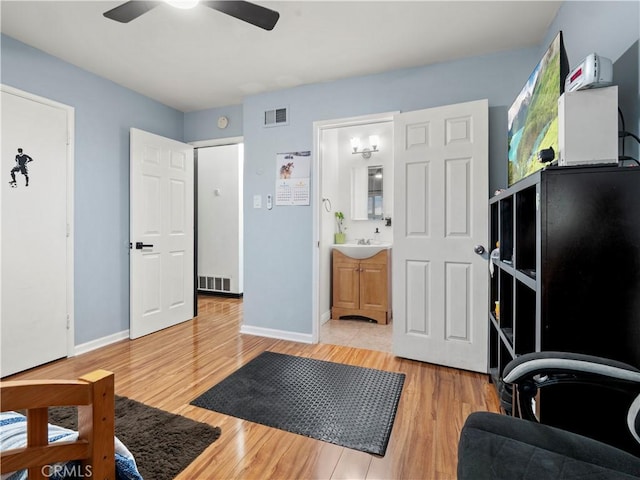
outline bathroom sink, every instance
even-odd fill
[[[378,253],[383,250],[391,248],[393,244],[386,242],[381,242],[376,244],[366,245],[352,243],[348,244],[334,244],[333,247],[345,255],[355,259],[363,259],[368,258]]]

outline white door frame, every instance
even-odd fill
[[[312,343],[318,343],[321,317],[319,301],[320,297],[320,250],[321,228],[322,188],[321,181],[322,157],[323,152],[321,140],[323,131],[339,128],[386,122],[393,122],[394,115],[400,111],[394,111],[367,115],[320,121],[313,122],[313,152],[312,169],[313,173],[312,189],[315,193],[315,197],[312,210],[313,214],[312,255]]]
[[[66,111],[67,115],[67,130],[68,134],[67,143],[67,178],[66,187],[67,203],[66,207],[67,239],[66,245],[67,263],[66,287],[67,329],[67,356],[71,357],[75,355],[74,279],[74,181],[75,111],[74,107],[9,86],[0,83],[1,91]],[[0,305],[2,300],[0,287]],[[2,235],[0,230],[0,243]]]
[[[199,141],[185,142],[191,145],[195,148],[201,148],[217,146],[232,145],[237,144],[244,143],[244,136],[238,136],[236,137],[228,137],[215,139],[203,140]]]

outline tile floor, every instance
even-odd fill
[[[341,319],[343,320],[329,320],[322,325],[320,329],[320,342],[322,343],[355,347],[391,353],[392,345],[392,324],[379,324],[365,320]]]

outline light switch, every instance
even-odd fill
[[[253,196],[253,207],[257,209],[263,208],[262,207],[262,196],[258,194]]]

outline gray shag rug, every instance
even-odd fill
[[[143,478],[147,480],[172,480],[211,444],[219,438],[221,431],[219,427],[215,427],[155,408],[125,397],[115,396],[115,434],[134,455],[138,469]],[[77,407],[55,407],[49,409],[49,423],[72,429],[77,431]]]

